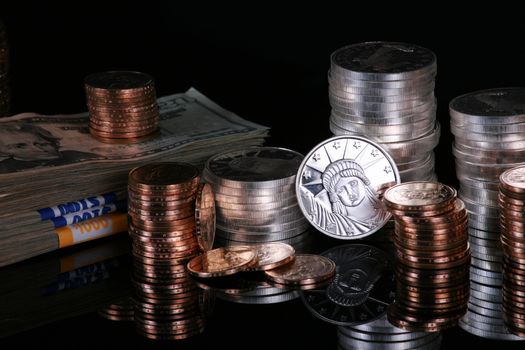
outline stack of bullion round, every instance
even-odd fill
[[[145,337],[153,339],[183,339],[202,332],[204,328],[204,319],[199,308],[199,289],[188,275],[185,266],[186,261],[198,254],[199,247],[196,235],[195,214],[195,198],[200,181],[199,170],[190,164],[180,163],[155,163],[132,169],[129,174],[128,185],[128,213],[130,217],[129,232],[132,239],[132,251],[134,258],[134,271],[133,280],[135,295],[135,318],[137,331]]]
[[[9,52],[6,32],[4,24],[0,20],[0,117],[8,115],[10,103],[10,91],[8,82],[9,60]]]
[[[503,319],[508,330],[512,333],[525,338],[525,166],[519,166],[506,171],[500,176],[500,192],[499,201],[501,213],[501,241],[504,254],[503,271]]]
[[[362,135],[374,140],[387,149],[396,162],[403,182],[417,180],[435,180],[433,149],[437,146],[440,134],[439,124],[436,123],[436,101],[434,95],[434,90],[436,71],[436,56],[431,50],[411,44],[394,42],[364,42],[343,47],[332,53],[330,71],[328,76],[329,84],[329,98],[331,107],[330,128],[334,135]]]
[[[212,185],[215,194],[217,215],[217,236],[223,240],[236,241],[248,243],[265,242],[287,240],[299,235],[309,228],[308,220],[302,214],[298,204],[295,192],[295,182],[297,171],[303,158],[301,154],[291,150],[274,147],[258,147],[223,153],[214,156],[207,161],[203,174],[206,181]]]
[[[467,228],[467,214],[463,202],[456,198],[456,189],[439,183],[422,181],[399,184],[390,188],[385,192],[383,200],[395,219],[394,243],[396,250],[396,302],[389,307],[388,318],[393,325],[408,330],[433,332],[442,330],[456,325],[460,317],[466,312],[469,293],[469,270],[470,258]]]
[[[379,349],[388,350],[421,349],[436,350],[441,348],[442,335],[438,333],[411,332],[395,327],[388,322],[386,315],[380,318],[364,324],[352,326],[338,326],[338,344],[340,349],[350,350],[357,349],[361,350],[366,349],[374,350]]]
[[[89,129],[92,136],[101,141],[109,143],[135,143],[156,136],[158,132],[159,110],[156,100],[156,96],[153,78],[148,74],[130,71],[107,71],[109,72],[95,73],[85,77],[85,87],[87,103],[89,114]]]
[[[107,305],[102,308],[98,310],[98,314],[102,317],[114,321],[134,321],[134,312],[135,302],[133,298],[129,297],[126,297],[121,300],[119,300]]]
[[[473,92],[457,97],[450,102],[451,130],[455,137],[453,152],[456,158],[456,173],[460,183],[459,197],[463,200],[469,213],[469,238],[472,257],[470,273],[471,283],[471,296],[469,302],[470,312],[465,315],[460,325],[463,329],[474,334],[495,339],[518,339],[506,331],[503,326],[501,307],[502,266],[503,254],[500,241],[499,177],[501,173],[522,163],[525,155],[525,134],[521,131],[525,130],[525,88],[499,88]],[[476,320],[483,318],[482,323]]]

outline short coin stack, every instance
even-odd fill
[[[8,115],[10,103],[10,92],[8,80],[9,64],[9,49],[8,45],[6,32],[4,24],[0,20],[0,117]]]
[[[207,182],[211,184],[215,193],[217,216],[217,236],[223,240],[253,243],[288,240],[301,234],[309,228],[309,223],[300,211],[295,192],[295,182],[297,171],[303,158],[301,154],[290,150],[274,147],[257,147],[219,154],[209,159],[206,164],[203,175]]]
[[[451,131],[455,138],[452,150],[456,158],[456,174],[460,183],[459,196],[465,204],[469,215],[469,240],[472,257],[470,270],[471,288],[468,313],[461,320],[460,327],[469,332],[487,338],[511,340],[519,340],[519,337],[510,334],[504,327],[501,311],[502,295],[501,289],[503,277],[502,273],[503,253],[500,240],[499,176],[506,170],[523,163],[525,140],[524,132],[525,126],[525,88],[499,88],[478,91],[459,96],[449,102]]]
[[[145,73],[126,71],[107,71],[109,72],[95,73],[85,77],[85,87],[87,103],[89,114],[89,124],[90,134],[98,140],[109,143],[131,143],[143,141],[156,135],[158,130],[159,114],[153,78]]]
[[[440,133],[439,124],[436,124],[436,101],[434,95],[436,68],[436,57],[432,51],[412,44],[380,41],[354,44],[340,48],[332,53],[329,77],[329,98],[331,107],[330,128],[334,135],[362,135],[380,143],[394,158],[403,182],[415,180],[432,180],[436,178],[434,171],[434,155],[433,150],[438,144]]]
[[[129,174],[128,187],[128,212],[130,217],[129,232],[132,239],[132,249],[134,260],[135,319],[138,332],[148,338],[155,339],[183,339],[202,332],[204,328],[204,319],[199,310],[199,289],[188,275],[185,266],[186,262],[200,252],[196,231],[195,208],[195,198],[198,193],[200,178],[198,169],[190,164],[182,163],[155,163],[132,169]]]
[[[499,201],[501,213],[501,241],[504,254],[503,269],[503,319],[508,330],[512,333],[525,338],[525,166],[520,166],[508,170],[502,173],[500,177],[500,188]]]
[[[436,350],[441,349],[442,334],[438,333],[410,332],[391,325],[388,321],[386,315],[380,318],[368,323],[352,326],[338,326],[338,341],[339,349],[349,350],[374,349],[394,349],[398,350],[407,349],[417,349]]]
[[[404,183],[389,188],[385,193],[383,200],[395,220],[394,244],[396,249],[396,302],[389,307],[388,319],[394,325],[405,330],[433,332],[442,330],[456,325],[460,317],[466,312],[469,293],[469,274],[470,254],[468,245],[467,222],[467,213],[461,200],[456,198],[456,192],[453,188],[439,183],[422,181]]]

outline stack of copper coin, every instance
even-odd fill
[[[213,187],[215,194],[217,209],[217,236],[224,241],[235,241],[249,243],[256,243],[289,240],[303,233],[310,227],[308,221],[303,215],[298,204],[295,189],[295,182],[297,171],[304,157],[295,151],[274,147],[254,147],[245,149],[218,154],[207,161],[203,174],[205,178]],[[228,242],[222,242],[226,246]]]
[[[0,117],[8,115],[10,103],[10,91],[8,82],[9,60],[9,51],[6,32],[4,24],[0,20]]]
[[[153,339],[183,339],[202,332],[204,328],[204,320],[199,308],[199,289],[189,277],[184,264],[202,250],[209,248],[210,244],[200,248],[196,234],[195,203],[196,196],[203,194],[198,169],[190,164],[180,163],[155,163],[136,168],[130,171],[128,183],[128,212],[130,216],[129,231],[131,236],[134,260],[135,319],[138,332],[146,337]],[[203,219],[201,233],[209,225]],[[209,202],[209,199],[200,199],[200,203]]]
[[[102,308],[98,310],[98,314],[102,317],[112,321],[134,321],[134,313],[135,301],[130,297],[126,297],[121,300],[119,300],[107,305]]]
[[[503,317],[505,325],[510,332],[519,336],[525,337],[525,166],[522,165],[508,170],[502,173],[500,177],[499,202],[501,214],[501,242],[504,254],[503,271]]]
[[[92,136],[101,141],[111,143],[130,143],[139,142],[158,135],[159,110],[156,100],[156,96],[153,78],[149,75],[140,72],[124,71],[109,71],[90,75],[85,78],[85,87],[87,103],[89,114],[89,129]]]
[[[435,332],[454,326],[466,311],[469,294],[469,275],[470,253],[468,244],[467,213],[463,202],[456,198],[456,190],[440,183],[423,181],[403,183],[392,187],[386,191],[383,199],[386,206],[395,218],[394,244],[396,249],[396,301],[388,308],[388,319],[395,326],[412,331],[420,331]]]

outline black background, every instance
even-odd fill
[[[459,11],[458,6],[430,3],[418,3],[402,8],[384,8],[378,3],[364,9],[351,1],[344,4],[279,5],[247,4],[183,5],[171,1],[159,2],[96,4],[92,2],[73,2],[68,6],[35,1],[12,4],[2,2],[0,16],[6,24],[11,52],[12,113],[37,112],[45,114],[75,113],[86,110],[83,80],[88,73],[109,70],[137,70],[154,75],[158,96],[182,92],[193,86],[220,105],[246,119],[272,127],[268,144],[291,148],[305,154],[315,145],[331,135],[328,126],[329,109],[327,89],[327,75],[330,53],[341,46],[362,41],[381,40],[415,43],[433,50],[439,59],[435,93],[438,101],[437,117],[442,125],[442,139],[436,151],[438,178],[444,183],[456,185],[449,127],[448,103],[454,96],[480,89],[507,86],[525,86],[525,23],[520,17],[521,11],[492,4]],[[246,348],[236,339],[243,331],[252,337],[248,346],[283,348],[293,346],[307,348],[335,347],[335,330],[315,319],[298,303],[292,303],[283,310],[279,305],[251,308],[231,304],[219,306],[219,318],[205,336],[194,341],[194,346],[211,348],[214,343],[219,347]],[[150,346],[123,325],[101,322],[95,314],[58,323],[12,338],[8,344],[48,344],[56,348],[82,348],[128,344]],[[481,349],[494,347],[493,343],[453,330],[445,340],[445,347],[454,348],[456,341],[467,340]],[[277,340],[281,334],[286,340]]]

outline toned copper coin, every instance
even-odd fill
[[[171,162],[169,163],[160,163],[148,164],[131,170],[129,174],[129,182],[133,184],[132,187],[143,189],[147,191],[179,190],[184,184],[189,182],[192,183],[199,177],[199,169],[189,163]]]
[[[520,165],[507,170],[502,173],[499,177],[500,182],[500,186],[509,192],[525,196],[525,165]]]
[[[203,278],[224,276],[233,274],[247,269],[255,263],[257,258],[257,252],[255,248],[250,246],[231,246],[218,248],[212,250],[206,251],[201,255],[194,258],[188,262],[187,267],[190,274]]]
[[[404,211],[432,211],[440,211],[438,209],[450,207],[455,200],[457,193],[455,189],[449,186],[437,182],[419,181],[401,183],[391,187],[385,191],[383,200],[389,209]]]
[[[154,139],[160,135],[160,131],[156,131],[147,135],[139,137],[117,138],[111,138],[95,135],[97,134],[91,134],[92,137],[97,140],[101,142],[112,144],[127,144],[144,142],[150,140]]]
[[[255,247],[257,251],[257,261],[255,265],[250,269],[255,270],[271,270],[290,263],[294,260],[295,256],[295,249],[290,245],[285,243],[273,242],[258,244]]]
[[[331,260],[323,256],[307,254],[299,254],[295,256],[294,261],[283,266],[270,270],[264,271],[267,278],[278,283],[289,285],[313,284],[330,279],[335,275],[335,263]]]
[[[211,185],[207,184],[201,184],[197,192],[195,203],[195,212],[196,234],[199,245],[202,250],[205,251],[212,249],[214,241],[215,235],[216,214],[215,207],[215,200]]]

